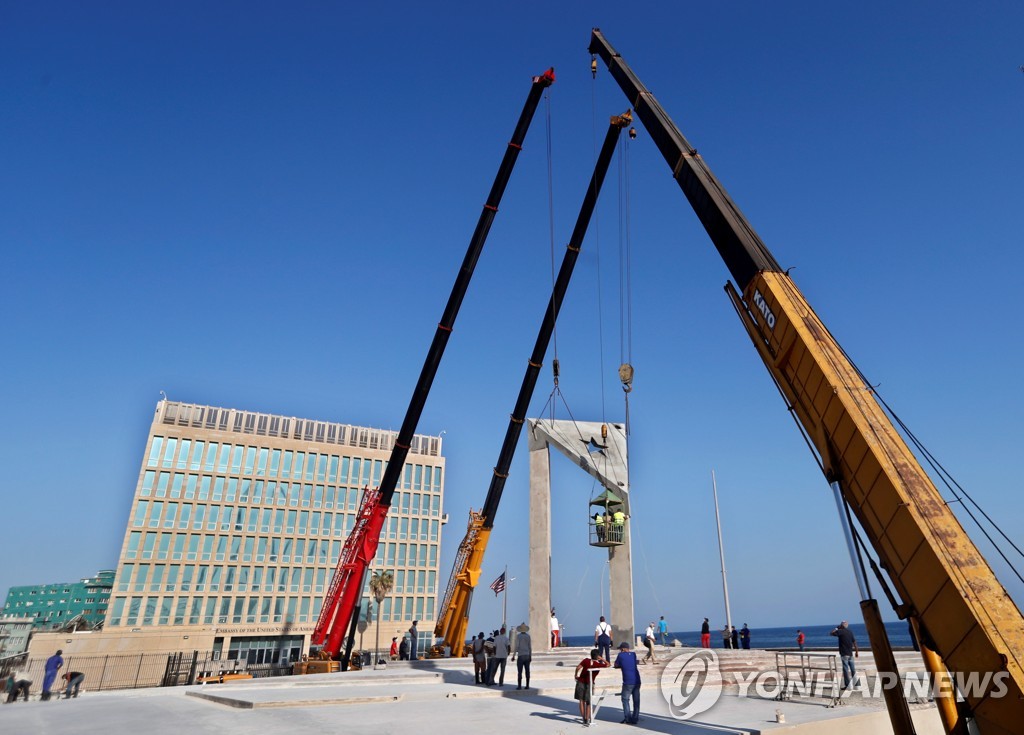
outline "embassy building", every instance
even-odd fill
[[[72,635],[38,634],[31,643],[32,654],[46,655],[57,644],[68,654],[144,652],[212,651],[216,656],[262,663],[293,661],[309,650],[310,639],[344,543],[353,526],[364,486],[377,487],[398,432],[162,400],[157,405],[130,509],[103,630]],[[382,641],[401,634],[417,619],[422,631],[434,628],[442,524],[444,465],[441,437],[415,435],[371,570],[392,570],[395,587],[379,609]],[[378,613],[375,601],[368,645],[372,647]],[[364,619],[371,599],[365,595],[361,607]]]

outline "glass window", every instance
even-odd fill
[[[317,535],[320,533],[320,528],[321,512],[313,512],[311,517],[310,533]]]
[[[155,493],[156,497],[166,497],[167,494],[167,490],[170,478],[170,473],[160,472],[158,479],[157,488]]]
[[[142,603],[142,597],[132,597],[129,604],[128,612],[125,618],[125,626],[132,626],[136,624]]]
[[[281,475],[279,476],[286,478],[290,478],[293,458],[293,451],[285,451],[284,454]]]
[[[140,493],[143,496],[148,496],[152,494],[152,491],[156,477],[156,473],[152,470],[144,472],[142,487]]]
[[[259,448],[259,455],[256,472],[256,476],[265,476],[267,469],[269,450],[266,448]]]
[[[162,467],[169,468],[173,466],[173,459],[177,446],[178,440],[172,437],[168,437],[165,446],[162,462]]]
[[[430,520],[430,541],[438,541],[439,525],[439,520]]]
[[[273,477],[277,477],[279,471],[281,455],[281,449],[273,449],[271,452],[269,476]]]
[[[212,471],[214,468],[219,445],[217,442],[211,442],[207,449],[203,466],[203,470]]]
[[[191,450],[191,440],[187,439],[182,439],[176,467],[183,469],[187,468],[190,450]]]
[[[309,515],[309,511],[304,510],[299,513],[298,532],[301,533],[306,533],[308,525]],[[290,511],[290,513],[294,513],[294,511]]]
[[[198,475],[189,474],[187,480],[184,497],[187,499],[193,499],[195,498],[198,481]]]
[[[312,486],[308,484],[303,485],[302,494],[301,505],[306,508],[310,507],[312,492]]]
[[[209,476],[203,476],[201,479],[200,488],[198,498],[200,500],[208,500],[210,496],[211,480],[213,479]]]
[[[185,475],[182,473],[175,473],[171,487],[170,498],[180,498],[182,494],[182,490],[184,483]]]
[[[431,496],[431,515],[437,517],[440,513],[440,495],[435,494]]]
[[[414,515],[420,515],[420,500],[421,496],[420,493],[412,493],[411,508],[410,512]]]
[[[342,483],[347,483],[348,481],[350,470],[350,458],[346,456],[342,457],[341,464],[341,469],[339,477],[339,481]]]
[[[313,501],[313,508],[321,508],[323,504],[324,486],[322,485],[316,485],[314,490]]]
[[[202,458],[205,447],[205,442],[197,440],[194,445],[190,462],[189,469],[194,470],[198,470],[201,468]]]
[[[134,564],[123,564],[121,568],[121,573],[118,582],[118,591],[128,591],[132,575],[134,568]]]
[[[256,447],[250,446],[246,448],[244,464],[244,474],[250,475],[253,473],[256,459]]]
[[[192,528],[197,530],[202,529],[205,518],[206,508],[207,506],[203,504],[199,504],[195,506],[195,516]]]
[[[225,478],[221,477],[216,477],[214,480],[213,494],[211,499],[214,501],[218,501],[222,500],[225,481]]]
[[[254,504],[261,504],[263,500],[264,480],[258,480],[254,483],[252,499],[251,502]]]
[[[292,478],[301,480],[305,461],[305,452],[296,452],[295,457],[295,462],[293,467]]]
[[[231,445],[227,444],[223,444],[220,449],[217,465],[217,470],[220,472],[226,472],[228,468]]]
[[[120,626],[126,599],[122,597],[117,597],[114,601],[111,610],[110,625],[115,626]]]
[[[299,502],[299,498],[301,491],[301,485],[298,483],[291,483],[289,491],[288,504],[293,507],[297,507]]]
[[[150,565],[146,564],[140,564],[135,579],[135,591],[144,591],[147,581],[150,569]]]
[[[423,465],[414,465],[414,474],[413,489],[418,491],[422,489],[422,477]]]
[[[158,465],[159,459],[163,446],[163,437],[158,436],[154,436],[152,440],[149,456],[147,462],[147,466],[154,467]]]
[[[312,481],[313,479],[317,457],[317,453],[309,453],[305,467],[304,479]]]
[[[141,500],[137,503],[133,520],[132,525],[136,527],[140,527],[144,526],[144,520],[150,505],[150,501]]]
[[[229,478],[227,482],[227,493],[225,499],[228,502],[233,502],[235,499],[239,482],[237,478]]]
[[[352,458],[351,463],[351,476],[350,482],[357,485],[360,484],[360,477],[362,470],[362,460],[359,458]]]
[[[153,568],[153,573],[149,587],[150,591],[161,591],[165,570],[165,565],[161,564],[156,564]]]
[[[412,465],[406,464],[403,468],[403,477],[402,488],[407,490],[411,489],[412,483]]]
[[[177,519],[177,511],[180,504],[171,502],[167,504],[166,512],[164,516],[164,528],[173,528]]]
[[[442,475],[441,467],[434,467],[434,480],[433,487],[435,491],[440,491],[441,487],[441,473]]]
[[[181,559],[184,551],[185,543],[187,534],[182,534],[180,533],[175,535],[174,550],[174,556],[171,558],[177,559]],[[187,509],[187,505],[184,509],[183,510]]]
[[[164,502],[157,501],[152,504],[152,509],[150,514],[149,527],[158,527],[159,525],[163,510]]]
[[[333,454],[330,458],[330,462],[327,480],[327,482],[333,483],[337,483],[339,464],[339,457]]]
[[[236,474],[241,471],[242,463],[242,457],[244,449],[243,445],[234,445],[231,460],[231,472]]]
[[[373,467],[373,475],[372,484],[375,486],[379,486],[383,463],[382,460],[374,460]]]
[[[161,533],[158,551],[158,558],[165,559],[168,557],[172,535],[167,533]]]
[[[322,482],[326,479],[326,474],[328,457],[327,455],[323,454],[319,455],[316,473],[316,480]]]
[[[152,532],[146,532],[143,540],[142,559],[151,559],[156,541],[156,533]]]

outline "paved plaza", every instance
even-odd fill
[[[444,659],[390,664],[386,670],[248,680],[223,684],[105,692],[85,691],[78,699],[22,702],[0,706],[0,732],[4,735],[105,735],[124,733],[143,735],[190,735],[201,733],[280,735],[320,735],[324,733],[443,733],[447,735],[490,735],[500,728],[503,733],[567,733],[584,731],[573,696],[572,670],[585,651],[572,649],[534,657],[531,690],[516,690],[515,663],[510,661],[503,687],[474,685],[471,664],[466,660]],[[711,709],[688,722],[672,718],[657,682],[663,665],[640,667],[643,678],[640,725],[620,724],[622,717],[616,670],[602,671],[596,689],[607,693],[591,730],[611,733],[650,732],[689,735],[713,733],[785,733],[793,735],[859,735],[892,732],[881,700],[854,700],[838,707],[828,707],[824,698],[782,702],[738,695],[731,686]],[[727,652],[722,655],[723,671],[762,666],[765,652]],[[931,706],[914,710],[921,735],[940,732],[937,714]]]

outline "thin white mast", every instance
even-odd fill
[[[724,548],[723,544],[717,493],[717,487],[714,470],[712,470],[712,478],[716,520],[720,553],[724,597],[727,627],[731,630],[732,626],[731,621],[731,615],[728,591],[726,569],[724,555]]]

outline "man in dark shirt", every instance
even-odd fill
[[[838,647],[843,669],[843,688],[848,688],[856,676],[854,658],[859,655],[859,651],[854,634],[849,628],[847,621],[843,622],[829,634],[838,638]]]
[[[629,642],[622,642],[619,647],[620,651],[614,663],[614,667],[621,670],[622,678],[622,685],[621,696],[623,711],[623,717],[622,724],[637,724],[639,720],[639,706],[641,682],[636,653],[631,651]],[[630,701],[632,701],[632,713],[630,709]]]
[[[704,648],[711,648],[710,637],[710,628],[709,619],[705,617],[701,627],[701,646]]]

